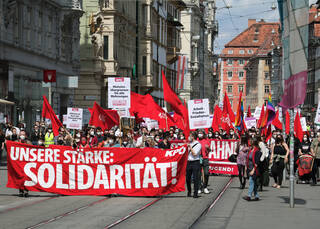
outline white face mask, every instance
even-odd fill
[[[303,138],[304,141],[307,141],[307,138]]]
[[[90,134],[92,137],[94,135],[94,131],[91,131]]]
[[[82,136],[79,134],[80,133],[76,134],[76,137],[80,138]],[[80,139],[79,140],[80,142]]]
[[[198,134],[198,137],[201,138],[203,137],[203,134]]]
[[[210,137],[212,137],[212,134],[210,133],[207,135]]]
[[[129,143],[125,141],[124,140],[123,144],[126,145]]]
[[[38,145],[42,145],[43,143],[44,142],[40,141],[39,140]]]
[[[49,129],[48,132],[51,133],[52,131],[52,129]]]
[[[97,132],[97,136],[98,134],[100,137],[101,133],[102,132]]]
[[[23,136],[22,134],[20,137],[21,140],[24,140],[25,138],[24,134]]]
[[[109,140],[109,144],[113,144],[114,141],[113,140]]]
[[[79,138],[75,138],[77,139],[75,140],[77,143],[81,141],[80,140]]]

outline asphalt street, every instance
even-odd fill
[[[114,228],[187,228],[193,224],[203,212],[215,199],[231,178],[215,176],[210,177],[209,189],[212,193],[205,195],[203,193],[199,199],[190,198],[186,197],[186,193],[174,193],[160,198],[126,197],[86,196],[59,196],[54,194],[37,192],[30,192],[30,197],[26,198],[18,197],[18,190],[6,188],[7,172],[6,167],[0,166],[0,228],[11,228],[9,229],[21,228],[103,228],[125,218],[126,220],[114,226]],[[133,215],[138,209],[142,210]],[[152,205],[145,207],[151,203]]]

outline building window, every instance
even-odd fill
[[[228,50],[228,54],[233,54],[233,50]]]
[[[240,79],[244,77],[244,72],[242,71],[239,72],[239,77]]]
[[[233,106],[233,99],[230,99],[230,104],[232,108]]]
[[[268,79],[269,77],[269,72],[264,72],[265,79]]]
[[[251,50],[248,50],[248,54],[253,54],[253,50],[249,49]]]
[[[108,41],[108,36],[104,36],[103,39],[104,37],[103,52],[103,57],[106,61],[108,58],[108,45],[109,39]]]
[[[244,50],[240,50],[239,53],[241,54],[245,54],[245,51]]]
[[[270,88],[269,85],[265,85],[265,93],[269,93],[270,92]]]
[[[233,73],[234,72],[230,71],[228,73],[228,78],[232,78],[233,77]]]
[[[257,43],[258,41],[259,40],[255,38],[253,41],[253,42]]]
[[[227,87],[227,91],[228,93],[232,93],[233,91],[233,86],[232,85],[228,85]]]
[[[232,59],[228,59],[227,63],[229,64],[227,65],[232,65],[233,64],[233,60]]]
[[[265,62],[266,67],[267,66],[271,64],[271,60],[269,59],[268,58]]]
[[[144,56],[142,58],[142,74],[145,75],[147,74],[147,58],[148,57]]]
[[[239,92],[243,92],[244,86],[245,85],[240,84],[242,85],[238,85],[238,90]]]
[[[244,65],[244,60],[240,59],[239,61],[239,65]]]

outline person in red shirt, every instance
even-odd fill
[[[87,143],[88,143],[90,147],[97,147],[98,145],[98,139],[96,135],[95,137],[95,132],[94,128],[91,128],[89,132],[88,131],[88,136],[87,140],[88,139]]]
[[[205,192],[203,193],[208,194],[210,193],[208,189],[207,189],[209,178],[209,162],[208,155],[210,151],[210,140],[206,138],[205,133],[205,132],[201,130],[198,134],[198,140],[202,147],[201,148],[201,152],[202,160],[201,165],[200,176],[203,177],[203,183],[204,184],[200,185],[200,189],[198,190],[198,194],[201,194],[201,192]]]
[[[90,145],[89,145],[87,140],[86,137],[82,137],[80,143],[78,147],[78,149],[81,149],[79,150],[86,148],[90,148]]]

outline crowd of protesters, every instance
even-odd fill
[[[0,130],[0,163],[2,158],[2,153],[5,147],[6,140],[46,147],[50,145],[59,145],[70,146],[74,148],[108,147],[141,148],[147,147],[165,149],[170,149],[172,140],[179,140],[188,144],[189,151],[186,178],[188,196],[191,196],[191,183],[194,182],[193,197],[197,198],[201,192],[206,194],[210,193],[207,187],[209,179],[209,162],[208,155],[210,151],[210,145],[209,141],[212,139],[222,140],[227,139],[239,140],[233,161],[237,163],[238,167],[240,184],[240,189],[245,189],[247,179],[249,183],[248,190],[248,194],[244,199],[249,201],[252,200],[259,200],[259,196],[258,191],[262,191],[263,186],[269,186],[269,174],[273,177],[274,181],[273,188],[281,188],[283,177],[283,172],[287,165],[289,157],[288,136],[286,139],[280,130],[276,130],[272,131],[272,137],[267,141],[259,129],[252,128],[240,135],[236,129],[232,129],[227,132],[221,129],[214,132],[211,128],[207,130],[198,130],[190,133],[189,139],[186,139],[183,131],[172,126],[167,132],[160,129],[153,129],[149,130],[145,127],[135,128],[131,130],[121,131],[118,127],[114,127],[108,130],[88,126],[82,130],[69,130],[64,127],[60,127],[58,136],[54,136],[52,127],[42,122],[36,122],[33,127],[31,133],[27,133],[23,124],[20,124],[16,127],[9,123]],[[316,177],[317,173],[317,169],[320,164],[320,132],[315,132],[311,129],[304,134],[302,143],[296,137],[294,148],[295,161],[301,156],[305,154],[313,155],[314,159],[312,173],[300,178],[305,184],[311,180],[311,185],[315,185],[317,181]],[[27,190],[20,190],[19,196],[28,196]]]

